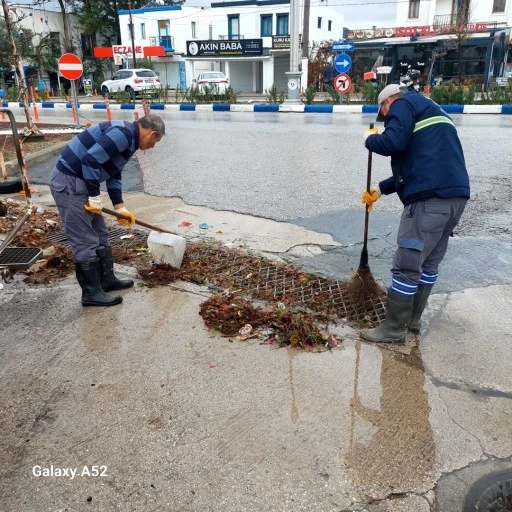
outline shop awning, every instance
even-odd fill
[[[396,37],[398,38],[387,39],[385,43],[384,42],[385,46],[397,45],[402,44],[410,44],[411,42],[411,37]]]

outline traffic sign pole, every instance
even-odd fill
[[[59,58],[58,63],[58,70],[60,74],[71,82],[71,88],[74,112],[76,116],[76,128],[81,128],[78,113],[78,99],[76,85],[76,81],[82,76],[83,70],[83,65],[81,59],[77,56],[70,53],[66,53]]]
[[[75,109],[76,119],[76,128],[81,128],[79,116],[78,105],[78,100],[76,86],[76,81],[72,79],[71,83],[71,87],[73,100],[73,108]]]

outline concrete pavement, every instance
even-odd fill
[[[397,351],[359,342],[356,332],[347,326],[337,327],[344,340],[341,348],[327,353],[298,353],[261,344],[258,340],[236,341],[208,332],[197,312],[208,294],[205,288],[187,283],[152,289],[140,287],[123,292],[124,305],[111,308],[81,308],[79,287],[72,277],[59,285],[37,288],[11,284],[0,291],[1,359],[0,375],[3,397],[0,412],[0,489],[3,510],[274,511],[462,512],[469,488],[484,474],[512,468],[512,402],[510,285],[497,285],[432,295],[420,339],[411,338],[405,350]],[[295,225],[184,204],[180,199],[159,198],[134,191],[124,198],[144,221],[173,229],[183,220],[193,221],[193,227],[180,231],[190,237],[206,236],[197,226],[205,220],[211,226],[206,235],[276,257],[297,246],[316,253],[338,245],[331,236]],[[50,207],[52,201],[45,185],[36,185],[35,203]]]

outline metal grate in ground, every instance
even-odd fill
[[[42,252],[41,248],[11,247],[6,247],[0,255],[0,267],[19,268],[25,268],[31,265],[41,256]]]
[[[112,247],[117,247],[125,245],[131,245],[134,239],[138,240],[141,245],[145,244],[148,237],[147,232],[132,230],[129,233],[135,236],[131,238],[121,238],[129,234],[124,228],[114,228],[109,230],[109,242]],[[56,231],[47,235],[47,240],[55,244],[65,247],[69,247],[70,245],[68,240],[63,231]]]
[[[216,245],[204,244],[204,248],[186,255],[183,263],[185,267],[187,258],[207,262],[209,282],[215,284],[215,275],[231,278],[244,295],[259,299],[270,300],[274,302],[285,301],[292,307],[303,307],[327,314],[333,314],[341,318],[348,318],[371,325],[376,325],[385,319],[385,306],[381,298],[369,298],[363,312],[358,311],[347,292],[347,282],[336,280],[316,275],[299,272],[297,268],[290,272],[290,266],[279,263],[275,263],[241,251]],[[109,241],[114,248],[131,245],[134,239],[126,239],[120,238],[128,233],[122,228],[109,229]],[[63,231],[48,234],[47,238],[53,243],[64,246],[70,246]],[[130,230],[141,245],[145,244],[148,236],[147,232]]]
[[[286,301],[293,307],[305,307],[321,312],[323,306],[325,314],[332,313],[341,318],[348,318],[374,325],[383,321],[385,317],[385,305],[382,298],[369,298],[365,305],[365,312],[360,312],[349,296],[347,289],[347,282],[310,274],[290,272],[289,267],[278,263],[266,263],[259,258],[260,263],[255,269],[253,264],[248,270],[247,256],[237,251],[216,247],[206,246],[203,250],[190,255],[191,259],[203,259],[208,260],[209,273],[228,275],[246,294],[255,298],[271,298],[275,301]]]
[[[482,476],[477,482],[473,484],[467,494],[464,509],[468,511],[495,512],[506,512],[512,510],[512,471],[508,470],[504,471]]]

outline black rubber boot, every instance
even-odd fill
[[[410,320],[408,323],[408,330],[413,333],[417,334],[420,333],[421,325],[421,317],[424,310],[428,302],[428,299],[433,287],[432,285],[419,285],[413,301],[413,306]]]
[[[388,290],[387,294],[386,313],[386,317],[383,323],[377,327],[372,329],[362,329],[359,336],[368,341],[378,343],[390,343],[401,344],[405,343],[406,329],[406,325],[410,318],[412,309],[414,296],[406,297]]]
[[[126,289],[132,287],[134,284],[133,280],[120,280],[114,275],[112,250],[110,246],[97,249],[97,253],[100,263],[100,272],[101,286],[105,292],[116,290]]]
[[[112,306],[122,303],[122,297],[113,297],[109,295],[102,289],[100,281],[100,265],[98,257],[89,260],[80,262],[76,262],[76,277],[82,289],[82,298],[81,300],[82,306]]]

